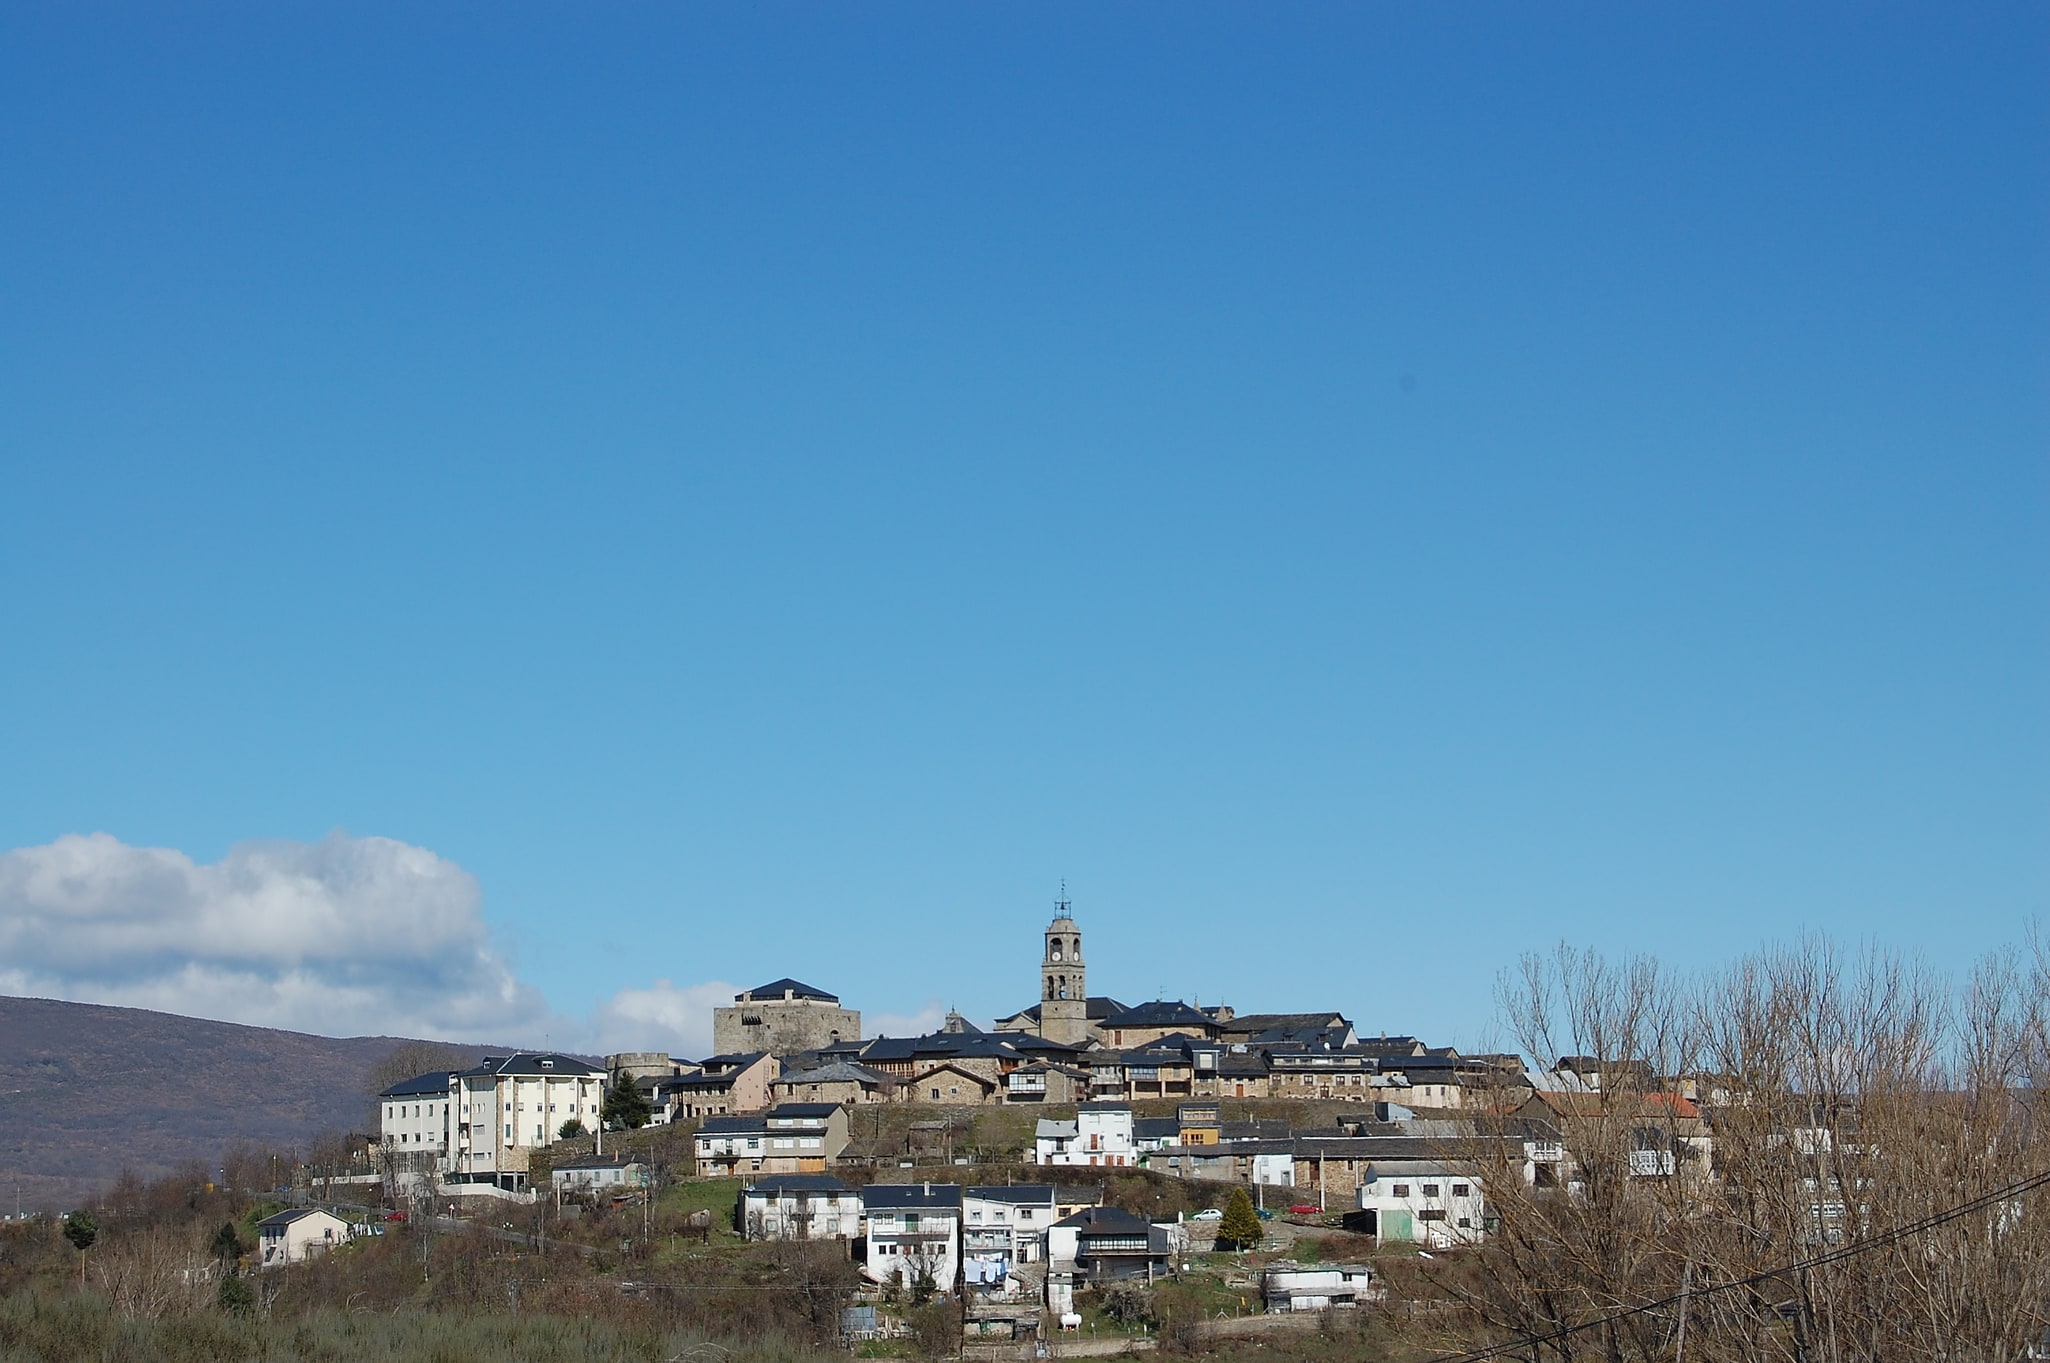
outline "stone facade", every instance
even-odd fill
[[[1063,900],[1056,905],[1057,913],[1045,933],[1045,948],[1041,969],[1040,1036],[1072,1046],[1089,1041],[1093,1035],[1088,1014],[1086,975],[1079,929],[1069,913],[1068,901]]]
[[[819,1049],[841,1042],[861,1039],[861,1013],[841,1007],[838,997],[787,978],[736,995],[734,1006],[714,1009],[714,1049],[721,1054],[764,1052],[778,1056]]]

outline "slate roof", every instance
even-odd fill
[[[283,1227],[295,1221],[314,1214],[323,1209],[311,1208],[301,1208],[283,1211],[257,1222],[259,1230],[265,1227]]]
[[[849,1061],[835,1060],[810,1069],[790,1071],[783,1074],[776,1082],[783,1084],[852,1082],[867,1085],[880,1085],[889,1082],[883,1075],[865,1066]]]
[[[1123,1236],[1148,1233],[1151,1229],[1151,1223],[1143,1217],[1120,1208],[1108,1206],[1092,1206],[1055,1223],[1062,1227],[1072,1227],[1082,1235],[1114,1235]]]
[[[1171,1117],[1135,1118],[1133,1125],[1134,1139],[1146,1139],[1178,1136],[1180,1126],[1179,1119]]]
[[[799,999],[837,1004],[840,1000],[837,996],[795,980],[785,977],[754,988],[735,996],[735,1003],[782,1001],[787,993]]]
[[[1107,1028],[1193,1027],[1200,1032],[1217,1026],[1214,1019],[1185,1003],[1178,1001],[1156,1001],[1139,1005],[1105,1019],[1102,1025]]]
[[[1051,1205],[1055,1199],[1055,1188],[1051,1185],[1028,1185],[972,1186],[966,1189],[966,1195],[987,1201],[996,1201],[1019,1205]]]
[[[716,1068],[720,1070],[743,1070],[752,1066],[769,1053],[765,1051],[729,1053],[705,1058],[701,1066],[708,1071]]]
[[[852,1191],[840,1178],[823,1174],[786,1174],[766,1177],[747,1184],[744,1188],[745,1193],[761,1193],[772,1196],[787,1193],[846,1193]]]
[[[962,1187],[955,1184],[931,1184],[891,1185],[871,1184],[864,1191],[864,1204],[869,1211],[886,1210],[960,1210]]]
[[[1085,1015],[1088,1020],[1096,1022],[1126,1011],[1128,1007],[1110,996],[1088,996],[1085,1001]],[[1041,1021],[1041,1004],[1035,1003],[1015,1016],[1026,1017],[1036,1022]]]
[[[380,1093],[379,1098],[398,1098],[418,1096],[446,1096],[455,1071],[433,1071],[395,1084]]]
[[[766,1119],[760,1116],[719,1115],[705,1118],[697,1129],[697,1136],[764,1134],[768,1131]]]
[[[605,1068],[557,1053],[518,1053],[507,1057],[485,1057],[480,1065],[458,1073],[465,1077],[500,1076],[564,1076],[603,1077],[606,1073]]]
[[[1341,1029],[1351,1025],[1342,1014],[1334,1010],[1320,1013],[1291,1013],[1239,1014],[1221,1025],[1226,1031],[1253,1033],[1274,1030],[1308,1030]]]
[[[836,1103],[814,1103],[788,1102],[771,1107],[767,1115],[771,1118],[825,1119],[840,1111],[840,1105]]]

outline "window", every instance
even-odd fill
[[[1409,1185],[1405,1184],[1393,1184],[1391,1190],[1391,1195],[1395,1197],[1404,1198],[1408,1197],[1410,1193]]]
[[[1431,1183],[1422,1185],[1422,1196],[1434,1198],[1440,1196],[1440,1185],[1435,1183]]]
[[[1417,1212],[1417,1219],[1421,1221],[1442,1221],[1446,1219],[1446,1212],[1442,1209],[1422,1209]]]
[[[903,1218],[903,1228],[906,1234],[918,1232],[921,1222],[920,1214],[915,1213],[906,1213]]]
[[[1470,1217],[1462,1216],[1456,1219],[1458,1227],[1465,1229],[1469,1229],[1471,1225]]]
[[[1452,1185],[1451,1193],[1454,1198],[1462,1198],[1470,1196],[1470,1188],[1468,1184],[1462,1183],[1456,1183]]]

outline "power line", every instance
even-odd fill
[[[1755,1285],[1792,1274],[1837,1263],[1879,1250],[1959,1218],[2050,1185],[2050,1171],[2045,1171],[1862,1241],[1729,1282],[1697,1287],[1590,1320],[1545,1333],[1438,1359],[1434,1363],[1478,1363],[1545,1344],[1686,1301]]]

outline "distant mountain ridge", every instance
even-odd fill
[[[261,1148],[303,1148],[320,1132],[376,1130],[369,1077],[396,1049],[420,1040],[397,1037],[332,1038],[122,1007],[0,996],[0,1211],[66,1208],[86,1202],[128,1168],[148,1180],[196,1159],[213,1168],[224,1150],[240,1141]],[[480,1057],[513,1049],[434,1042]]]

